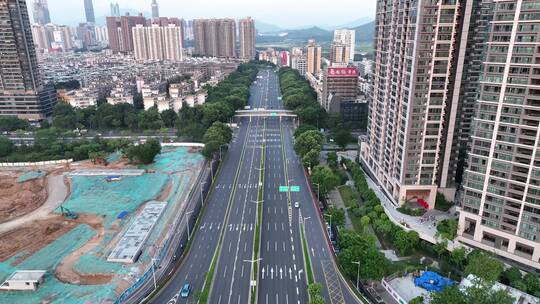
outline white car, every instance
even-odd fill
[[[299,202],[295,202],[294,205],[295,208],[299,208]]]

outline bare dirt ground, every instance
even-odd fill
[[[22,262],[25,258],[40,250],[58,238],[72,229],[78,224],[74,221],[65,219],[60,215],[55,215],[46,220],[40,220],[34,221],[17,229],[9,231],[0,235],[0,262],[3,262],[21,252],[25,253],[16,260],[15,264]]]
[[[16,183],[17,179],[21,174],[21,172],[0,172],[0,224],[29,213],[40,207],[45,201],[47,197],[46,183],[46,179],[42,178],[31,180],[21,183]]]
[[[91,250],[95,247],[100,244],[104,236],[105,231],[102,225],[103,218],[93,215],[81,215],[77,221],[83,222],[89,225],[99,233],[84,245],[71,253],[62,260],[58,265],[55,271],[55,275],[60,281],[71,284],[84,285],[97,285],[109,283],[114,276],[110,274],[82,274],[75,270],[74,266],[79,260],[80,256]]]

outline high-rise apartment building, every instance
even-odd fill
[[[355,30],[340,29],[334,31],[334,40],[332,40],[336,43],[339,43],[347,46],[348,48],[349,53],[347,54],[347,58],[346,62],[353,61],[354,61],[355,47]]]
[[[350,51],[350,47],[349,46],[339,42],[333,42],[331,45],[330,56],[330,60],[332,64],[332,66],[346,66],[349,62]]]
[[[151,8],[152,12],[152,18],[159,18],[159,7],[157,2],[155,1],[157,0],[152,0]]]
[[[245,19],[241,19],[239,22],[239,34],[240,50],[239,54],[240,58],[245,59],[251,59],[255,58],[256,52],[255,48],[256,38],[256,33],[255,22],[250,16]]]
[[[50,15],[47,2],[46,0],[35,0],[32,5],[33,22],[38,24],[43,25],[47,24],[51,22]]]
[[[457,60],[460,49],[461,38],[468,33],[468,27],[462,27],[463,19],[470,18],[465,12],[472,1],[454,1],[378,0],[377,5],[377,12],[375,24],[375,47],[374,84],[372,98],[369,108],[368,133],[368,142],[362,145],[361,158],[379,182],[384,190],[399,204],[409,201],[423,201],[433,208],[437,191],[441,192],[452,199],[455,192],[455,168],[446,166],[443,160],[457,155],[456,146],[452,142],[453,137],[448,131],[458,127],[456,117],[461,101],[453,98],[453,90],[461,85],[454,80],[459,79],[464,69],[464,63]],[[471,113],[460,113],[460,115],[471,115]]]
[[[91,23],[94,24],[95,22],[95,18],[93,4],[92,0],[84,0],[84,6],[86,19],[87,23]]]
[[[173,23],[170,23],[165,26],[161,26],[158,24],[153,24],[149,26],[137,25],[132,30],[134,45],[134,51],[135,59],[139,61],[148,61],[146,60],[159,61],[165,60],[172,61],[179,61],[183,60],[182,50],[183,46],[183,38],[181,24],[180,26]]]
[[[111,50],[115,53],[125,53],[132,52],[134,48],[133,45],[132,28],[138,25],[146,25],[146,20],[141,14],[138,16],[130,16],[128,13],[124,16],[118,17],[110,16],[106,18],[108,33],[109,42]]]
[[[314,75],[318,74],[321,70],[321,58],[322,50],[321,46],[320,46],[316,44],[314,39],[310,39],[307,44],[305,48],[306,60],[307,67],[306,72]]]
[[[0,42],[1,55],[0,60],[0,115],[12,115],[20,118],[34,120],[41,120],[52,113],[53,107],[56,101],[56,92],[49,87],[43,86],[40,78],[27,7],[24,0],[5,0],[0,2],[0,34],[2,38]]]
[[[236,57],[236,25],[234,19],[195,19],[193,22],[194,48],[194,54],[203,56],[222,57]]]
[[[120,11],[118,2],[114,3],[111,2],[110,5],[110,15],[114,17],[119,17],[120,15]]]
[[[464,194],[460,212],[458,236],[460,241],[495,253],[530,267],[540,269],[540,2],[533,0],[485,1],[478,3],[478,11],[472,13],[471,23],[481,25],[475,37],[485,45],[482,56],[473,58],[482,58],[481,66],[474,71],[481,71],[477,81],[475,109],[471,142],[463,185]]]

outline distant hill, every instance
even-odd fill
[[[307,40],[311,38],[315,39],[319,43],[330,43],[333,39],[333,30],[326,30],[319,27],[311,27],[306,29],[284,30],[271,33],[267,33],[258,36],[257,41],[261,43],[280,42],[288,41],[289,42],[301,42],[301,44],[307,43]],[[372,42],[374,33],[374,21],[370,22],[350,29],[356,30],[356,43]]]
[[[357,43],[368,42],[373,42],[374,36],[375,25],[375,21],[371,21],[371,22],[361,25],[357,27],[353,28],[356,32],[356,41]]]
[[[271,24],[263,22],[264,21],[255,20],[255,22],[256,30],[260,33],[268,33],[277,32],[281,30],[282,29],[278,26]]]
[[[338,29],[346,29],[355,28],[369,23],[373,21],[373,18],[371,17],[363,17],[347,23],[336,26],[330,27],[325,29],[331,30]]]

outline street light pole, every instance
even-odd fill
[[[153,276],[154,292],[157,288],[157,286],[155,274],[155,260],[157,259],[153,258],[152,259],[152,272]]]
[[[195,211],[191,210],[193,211],[186,212],[186,223],[188,235],[188,241],[190,241],[190,234],[189,219],[189,214],[193,213]]]
[[[357,272],[357,278],[356,287],[358,291],[359,289],[359,277],[360,265],[360,261],[356,261],[355,263],[354,261],[351,263],[356,264],[358,265]]]
[[[330,219],[329,226],[330,224],[330,237],[332,237],[332,216],[331,214],[327,214],[323,213],[324,216],[328,216]]]
[[[220,163],[222,160],[222,151],[221,149],[224,145],[225,147],[229,145],[227,144],[223,144],[219,146],[221,147],[219,149],[220,155]]]
[[[200,190],[201,204],[201,208],[204,204],[203,190],[202,188],[205,183],[206,185],[206,181],[205,181],[201,183],[200,186]]]

